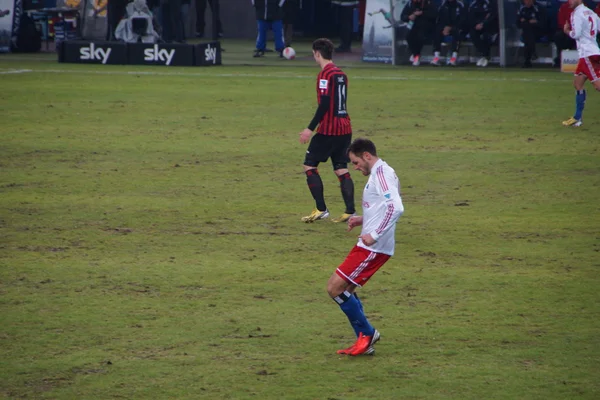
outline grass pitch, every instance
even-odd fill
[[[346,233],[344,227],[324,221],[306,226],[298,220],[314,207],[301,168],[305,149],[296,135],[310,120],[315,109],[314,67],[306,45],[298,45],[299,60],[251,59],[252,43],[227,42],[223,68],[174,68],[56,64],[53,55],[0,56],[1,165],[0,186],[0,394],[7,398],[76,399],[591,399],[600,398],[600,297],[599,293],[600,95],[589,90],[583,129],[565,129],[559,123],[574,111],[570,77],[551,70],[409,69],[340,61],[350,78],[349,109],[356,135],[374,139],[381,155],[399,174],[406,211],[397,228],[397,253],[361,292],[367,315],[383,335],[374,357],[341,358],[334,351],[354,341],[350,326],[325,291],[326,280],[354,244],[358,232]],[[321,167],[330,212],[344,212],[337,182],[328,163]],[[366,178],[353,174],[359,196]]]

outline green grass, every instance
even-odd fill
[[[298,220],[313,207],[301,167],[305,149],[296,135],[309,121],[315,109],[314,81],[317,71],[304,44],[297,45],[300,60],[251,59],[252,43],[226,42],[225,66],[212,68],[174,68],[56,64],[54,55],[1,55],[0,71],[31,70],[25,73],[0,74],[1,144],[0,149],[0,394],[7,398],[74,399],[591,399],[600,398],[600,297],[599,293],[600,97],[589,88],[583,128],[566,130],[559,123],[573,112],[571,77],[549,70],[408,69],[341,61],[350,78],[349,108],[356,136],[372,137],[382,157],[399,173],[406,212],[397,224],[397,253],[361,292],[368,316],[383,335],[374,357],[340,358],[334,351],[351,343],[354,334],[336,305],[326,297],[325,282],[355,242],[357,233],[328,222],[305,225]],[[329,208],[335,215],[344,209],[329,162],[321,167]],[[366,178],[353,174],[359,194]]]

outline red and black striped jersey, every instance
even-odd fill
[[[317,82],[317,98],[319,105],[321,101],[321,96],[330,96],[330,105],[328,110],[318,125],[317,132],[324,135],[329,135],[336,136],[352,134],[351,121],[347,109],[348,79],[345,73],[333,63],[328,63],[318,75]]]

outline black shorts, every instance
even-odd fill
[[[347,151],[351,143],[352,134],[334,136],[317,133],[312,138],[305,156],[304,165],[312,167],[318,167],[319,163],[324,162],[331,158],[332,166],[334,170],[342,169],[346,169],[348,166],[349,159]]]

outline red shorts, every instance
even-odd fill
[[[584,75],[592,82],[596,81],[600,79],[600,55],[596,55],[588,57],[580,58],[574,75]]]
[[[391,256],[385,254],[372,252],[363,248],[355,245],[354,247],[340,266],[336,270],[337,275],[339,276],[347,282],[360,287],[364,285]]]

